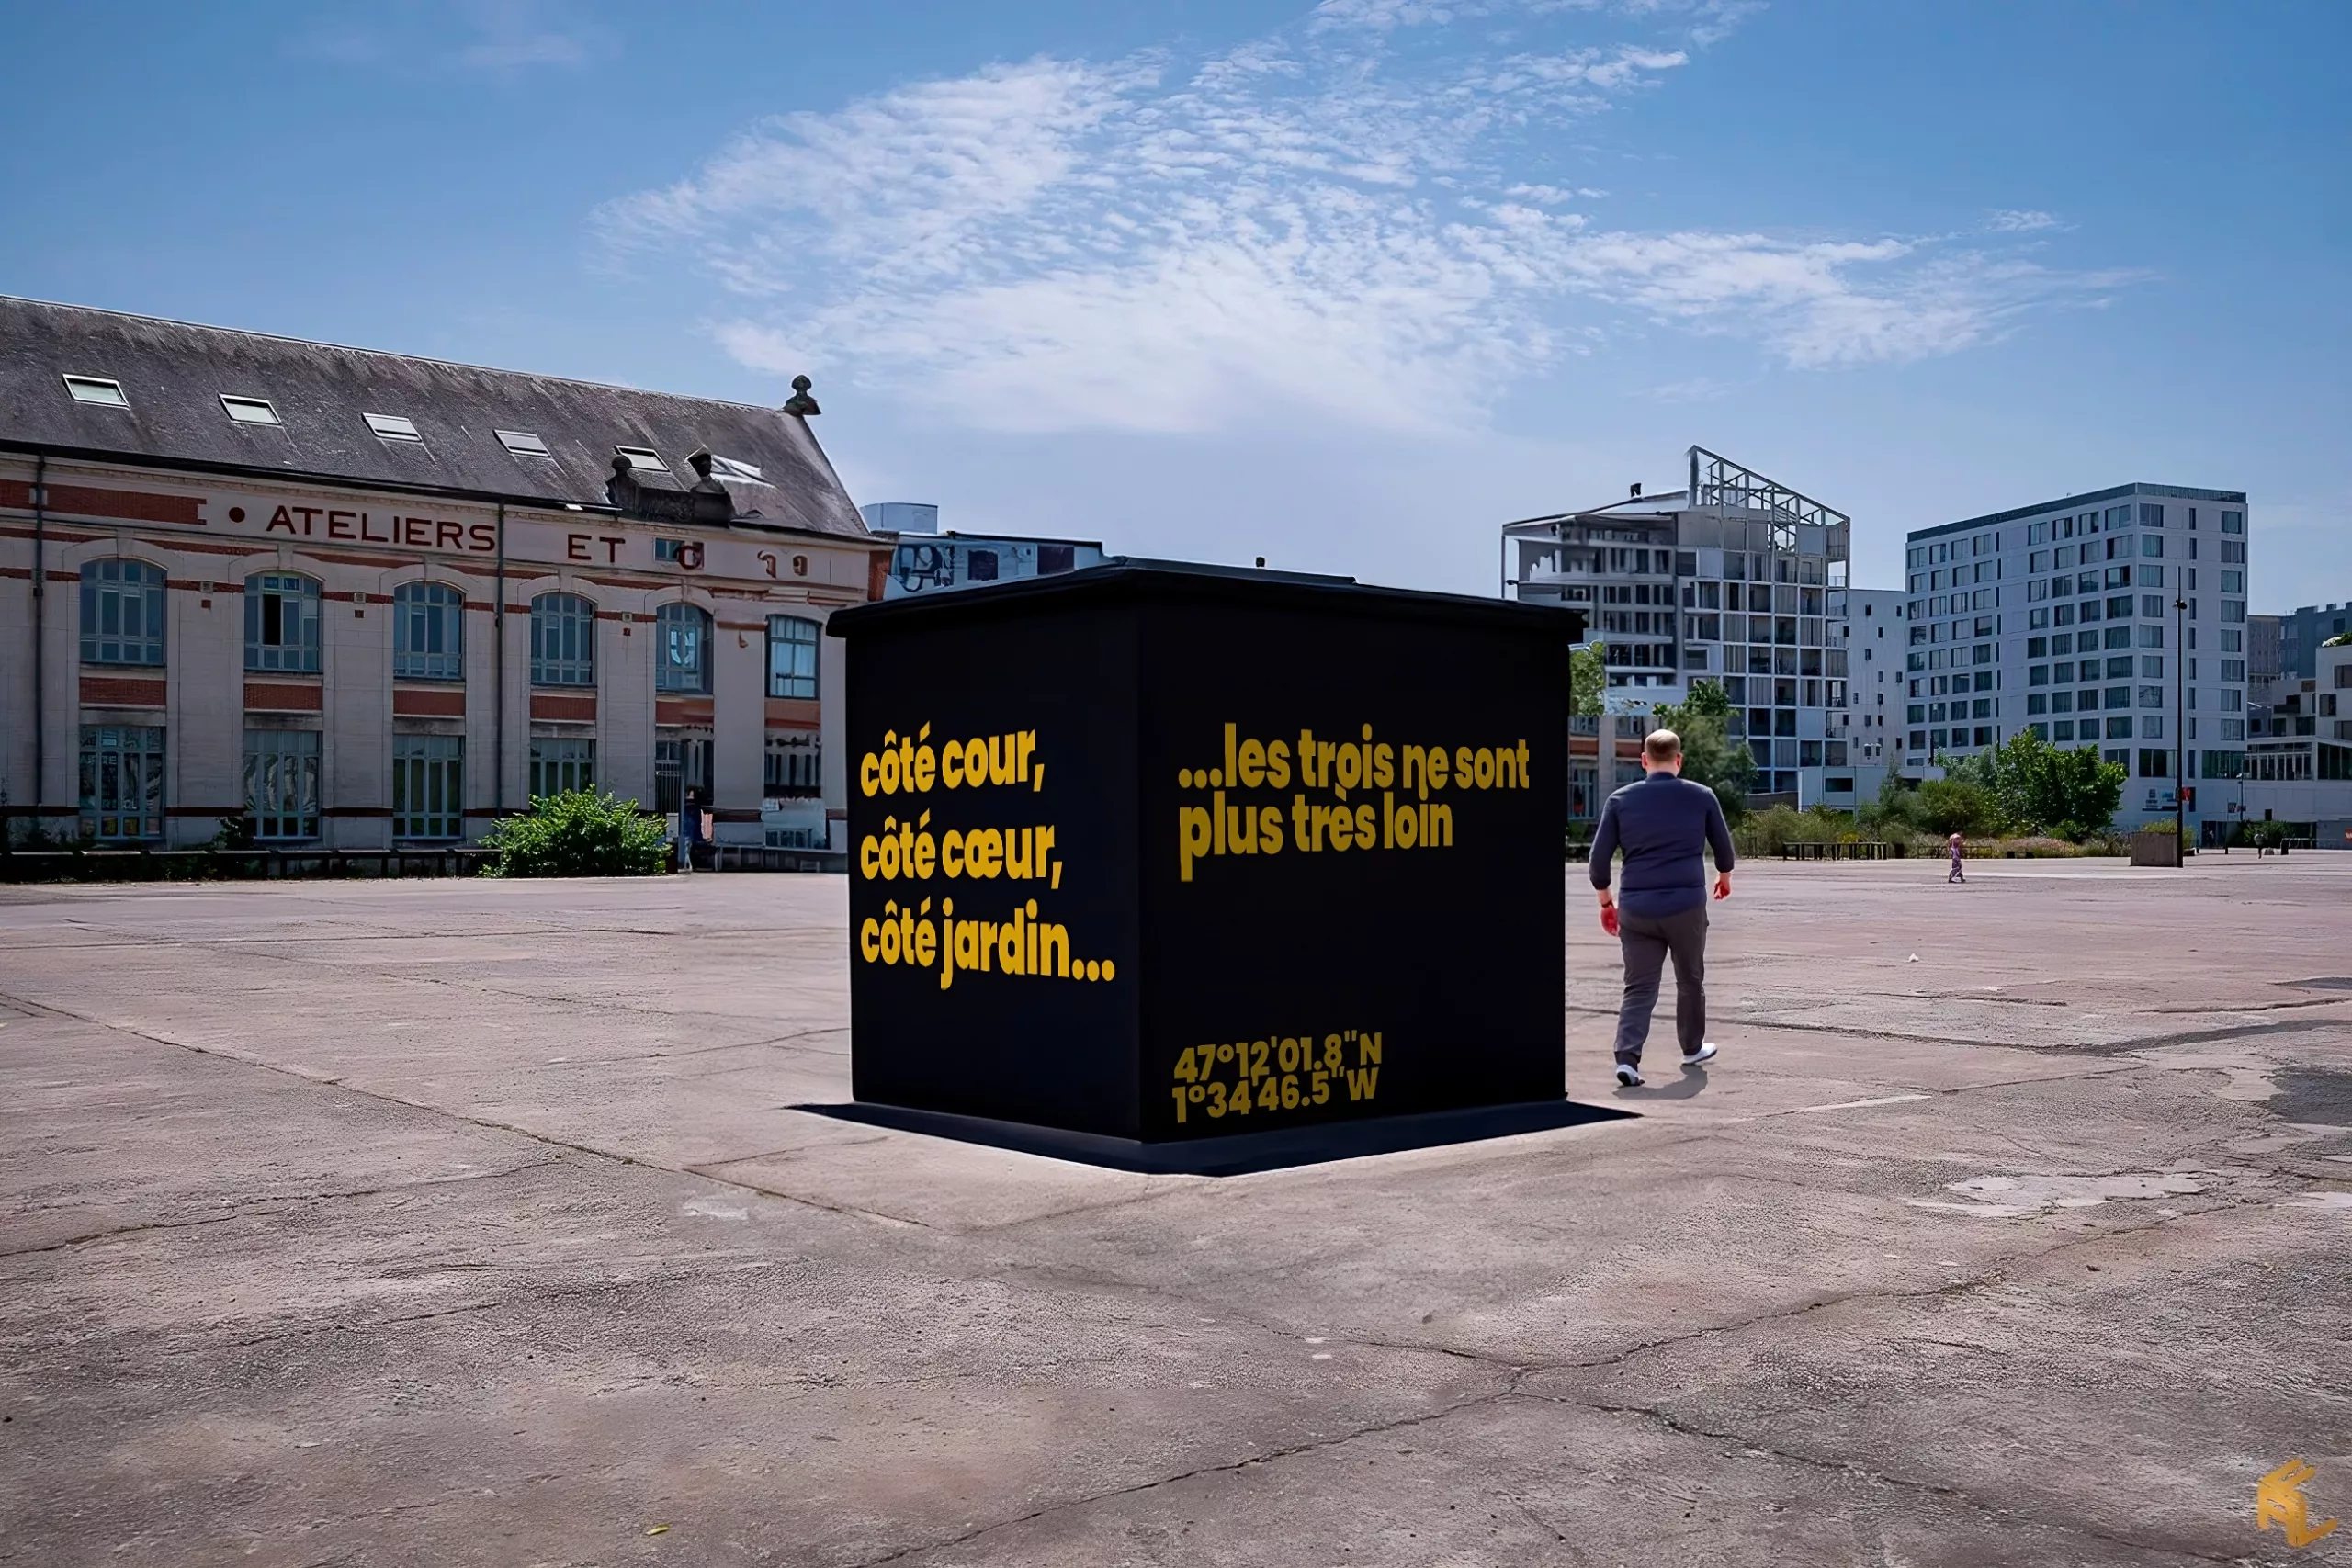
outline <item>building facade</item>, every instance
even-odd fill
[[[1838,641],[1848,649],[1849,760],[1857,771],[1856,792],[1864,798],[1873,797],[1889,772],[1898,771],[1904,750],[1906,637],[1904,626],[1907,596],[1902,590],[1849,588],[1846,594],[1847,617],[1839,624]]]
[[[2281,662],[2282,616],[2250,613],[2247,619],[2248,698],[2249,719],[2256,709],[2266,710],[2297,687],[2297,678],[2284,672]]]
[[[896,540],[884,597],[896,598],[1057,574],[1101,564],[1107,558],[1101,542],[1001,535],[970,535],[938,529],[938,506],[923,503],[879,502],[859,509],[870,529]]]
[[[2352,631],[2352,603],[2306,605],[2278,618],[2278,671],[2293,681],[2313,679],[2317,673],[2317,649],[2331,638]]]
[[[1694,680],[1719,682],[1734,706],[1733,734],[1748,744],[1757,761],[1758,795],[1797,803],[1852,806],[1865,781],[1856,773],[1849,702],[1849,647],[1839,636],[1847,616],[1851,523],[1849,516],[1703,448],[1691,447],[1684,489],[1574,512],[1513,522],[1502,529],[1504,596],[1585,610],[1593,638],[1604,643],[1610,693],[1625,706],[1680,702]]]
[[[1996,745],[2023,728],[2062,746],[2094,746],[2130,773],[2117,823],[2127,826],[2172,811],[2177,748],[2185,748],[2185,781],[2235,777],[2245,758],[2247,512],[2245,492],[2132,483],[1911,532],[1906,553],[1904,739],[1905,772],[1922,772],[1939,754],[1962,755]]]
[[[2250,711],[2246,762],[2242,779],[2207,786],[2212,801],[2199,800],[2207,821],[2223,827],[2231,820],[2283,822],[2321,848],[2352,850],[2352,642],[2333,647],[2324,642],[2312,650],[2313,675],[2301,679],[2267,708]]]
[[[719,841],[837,851],[846,806],[837,657],[828,657],[822,624],[834,609],[881,595],[890,555],[865,526],[808,425],[817,408],[804,385],[783,411],[581,383],[9,299],[0,302],[0,811],[63,837],[162,845],[201,843],[242,811],[265,842],[357,849],[469,839],[535,795],[590,784],[667,811],[694,793],[713,813]]]

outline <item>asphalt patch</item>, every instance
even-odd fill
[[[2279,1091],[2269,1105],[2286,1121],[2294,1123],[2352,1126],[2352,1074],[2306,1069],[2289,1069],[2277,1072],[2273,1080]]]

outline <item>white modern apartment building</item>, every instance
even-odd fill
[[[1851,524],[1849,516],[1708,450],[1689,448],[1687,487],[1591,508],[1512,522],[1502,528],[1504,596],[1585,610],[1593,637],[1604,644],[1611,708],[1679,702],[1695,680],[1720,682],[1735,708],[1733,733],[1747,741],[1757,761],[1758,795],[1789,801],[1849,807],[1877,785],[1857,774],[1849,709],[1849,649],[1844,637]]]
[[[2287,823],[2293,837],[2308,836],[2317,848],[2352,850],[2352,645],[2322,642],[2311,649],[2314,674],[2306,678],[2287,677],[2290,686],[2270,707],[2252,709],[2244,777],[2210,784],[2198,796],[2211,838],[2220,836],[2231,821]]]
[[[1001,535],[970,535],[939,528],[939,506],[931,503],[876,502],[859,507],[860,515],[877,536],[896,542],[883,596],[892,599],[1057,574],[1102,564],[1107,558],[1100,541]]]
[[[2126,827],[2172,811],[2177,747],[2185,748],[2185,782],[2237,777],[2245,755],[2247,512],[2245,492],[2135,482],[1915,531],[1907,536],[1904,665],[1904,769],[1916,774],[1940,754],[1961,755],[1997,744],[2025,727],[2061,746],[2095,746],[2131,773],[2117,823]]]
[[[1907,642],[1905,632],[1905,592],[1900,589],[1849,589],[1846,593],[1846,617],[1836,635],[1848,650],[1849,759],[1857,771],[1857,792],[1863,799],[1873,796],[1888,771],[1896,769],[1904,754]]]

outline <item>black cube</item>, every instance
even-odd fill
[[[1119,560],[1057,577],[857,607],[830,622],[847,645],[854,1107],[842,1114],[1133,1168],[1223,1172],[1559,1124],[1591,1115],[1564,1102],[1564,839],[1573,612],[1271,573]]]

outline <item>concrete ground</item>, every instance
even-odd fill
[[[786,1108],[847,1097],[844,888],[840,879],[745,875],[643,883],[431,883],[0,890],[0,1563],[1008,1565],[2352,1562],[2352,1527],[2301,1551],[2255,1526],[2257,1478],[2303,1457],[2312,1523],[2352,1510],[2352,854],[2132,871],[2110,862],[1982,863],[1959,888],[1933,863],[1754,868],[1716,918],[1714,1071],[1679,1075],[1662,1015],[1650,1089],[1620,1097],[1606,1077],[1612,954],[1573,874],[1568,1029],[1573,1090],[1641,1117],[1498,1141],[1225,1179],[1126,1175],[873,1129]]]

